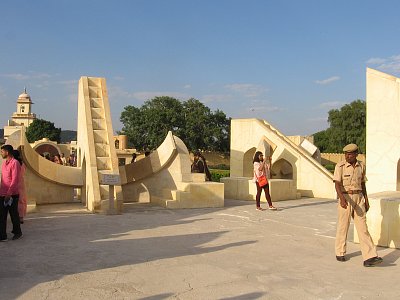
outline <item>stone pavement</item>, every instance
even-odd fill
[[[88,214],[79,204],[42,206],[38,212],[30,214],[23,225],[24,237],[20,240],[0,243],[2,262],[0,269],[0,299],[218,299],[399,299],[400,250],[390,249],[378,249],[385,262],[375,268],[363,268],[359,245],[348,242],[348,255],[350,260],[344,263],[337,262],[333,251],[336,216],[336,204],[334,200],[314,199],[301,199],[276,203],[280,211],[256,211],[253,202],[228,200],[224,208],[214,209],[167,210],[162,208],[136,204],[128,205],[124,215],[109,216]]]

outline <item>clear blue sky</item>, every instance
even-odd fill
[[[213,110],[220,109],[233,118],[255,117],[265,119],[287,135],[312,134],[327,127],[328,111],[357,99],[365,99],[365,68],[371,67],[396,76],[400,76],[400,1],[326,1],[322,0],[284,1],[187,0],[93,1],[40,1],[2,0],[0,6],[0,127],[4,126],[16,108],[16,100],[25,85],[34,102],[33,111],[41,118],[51,121],[63,129],[76,129],[77,103],[77,84],[80,76],[106,77],[114,129],[121,130],[120,115],[126,105],[140,106],[146,100],[158,95],[169,95],[184,101],[193,97],[203,102]]]

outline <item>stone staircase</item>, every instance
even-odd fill
[[[205,182],[205,174],[197,173],[193,173],[191,176],[191,181],[181,182],[176,190],[167,189],[163,189],[160,197],[158,196],[152,196],[151,201],[163,207],[171,209],[184,208],[218,207],[223,206],[223,196],[221,197],[220,189],[223,190],[223,186],[219,183],[209,182]]]
[[[89,192],[87,201],[92,203],[88,203],[88,208],[91,210],[109,214],[119,211],[122,205],[120,199],[122,197],[120,182],[118,186],[109,185],[105,180],[106,176],[113,176],[118,179],[119,171],[115,146],[113,140],[113,131],[111,123],[110,111],[106,86],[104,78],[86,77],[82,77],[80,81],[80,90],[83,89],[83,100],[80,95],[79,101],[85,101],[83,107],[85,111],[78,111],[79,116],[79,121],[86,121],[87,127],[87,139],[83,136],[78,142],[84,150],[84,155],[86,162],[86,168],[92,176],[86,176],[86,182],[91,186],[86,189]],[[85,120],[80,116],[84,115]]]

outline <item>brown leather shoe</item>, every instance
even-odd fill
[[[364,264],[364,267],[371,267],[376,265],[382,262],[384,260],[380,257],[376,256],[377,257],[368,258],[370,259],[365,260],[363,264]]]
[[[343,262],[347,261],[346,260],[345,256],[336,256],[337,261]]]

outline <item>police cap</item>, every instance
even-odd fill
[[[350,144],[346,145],[343,149],[343,152],[354,152],[358,151],[358,146],[355,144]]]

